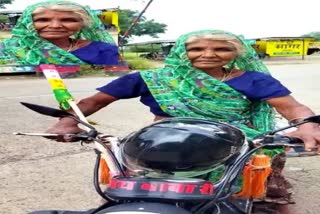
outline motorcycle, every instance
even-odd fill
[[[269,157],[259,152],[263,149],[290,148],[304,149],[303,143],[296,138],[279,135],[276,133],[310,122],[320,124],[320,115],[305,118],[302,122],[264,133],[253,140],[247,140],[242,131],[228,124],[203,119],[189,118],[174,118],[161,120],[133,133],[122,139],[112,136],[99,133],[91,124],[82,121],[68,112],[44,106],[21,102],[26,107],[40,114],[59,118],[66,117],[71,118],[91,130],[82,134],[14,133],[18,135],[39,136],[50,138],[56,138],[67,137],[75,139],[83,143],[94,143],[97,157],[94,169],[94,186],[97,192],[106,202],[99,207],[84,211],[64,211],[52,210],[31,212],[34,214],[141,214],[204,214],[208,213],[237,214],[251,214],[254,200],[263,197],[265,193],[265,183],[271,169],[270,165],[271,161]],[[99,179],[101,175],[100,166],[102,158],[107,163],[109,178],[105,190],[102,190]],[[218,180],[211,181],[204,177],[213,169],[224,165],[222,174]],[[243,178],[243,185],[241,190],[233,188],[241,175]],[[182,136],[183,141],[177,141]],[[190,132],[196,133],[190,136]]]

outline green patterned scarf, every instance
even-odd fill
[[[99,41],[111,43],[114,43],[112,37],[104,30],[103,25],[97,16],[88,8],[69,1],[57,0],[51,0],[49,1],[43,2],[32,5],[26,8],[12,31],[12,37],[3,41],[0,45],[0,64],[11,64],[28,65],[51,64],[71,65],[72,64],[86,64],[72,54],[39,37],[37,32],[34,28],[33,24],[32,13],[37,7],[52,4],[73,5],[77,5],[81,7],[86,11],[87,11],[92,20],[92,25],[83,27],[80,32],[76,33],[74,36],[75,39],[81,39],[95,41]]]
[[[181,36],[176,42],[165,62],[165,67],[160,69],[148,71],[142,71],[141,75],[148,87],[151,93],[163,111],[172,116],[191,117],[205,118],[229,123],[238,127],[245,132],[249,139],[273,128],[274,122],[274,113],[270,105],[263,101],[252,102],[239,92],[222,82],[201,71],[194,68],[187,56],[185,46],[187,38],[193,35],[206,34],[229,34],[234,36],[242,42],[246,50],[244,54],[238,57],[227,65],[228,68],[237,68],[246,71],[256,71],[270,73],[262,61],[257,59],[255,51],[243,38],[224,31],[207,30],[192,32]],[[248,124],[252,124],[254,128],[248,126]]]

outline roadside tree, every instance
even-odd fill
[[[147,21],[146,17],[142,16],[141,16],[139,20],[135,25],[130,31],[129,35],[124,40],[124,44],[126,44],[130,38],[130,37],[135,36],[139,36],[148,35],[152,37],[157,38],[158,34],[167,32],[166,31],[167,25],[162,23],[159,23],[152,19]],[[127,10],[120,10],[119,13],[119,25],[121,30],[120,34],[120,38],[122,37],[125,32],[125,31],[131,24],[135,17],[139,15],[139,11]]]

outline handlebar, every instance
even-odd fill
[[[304,143],[300,138],[292,137],[281,135],[265,135],[267,136],[260,137],[253,140],[252,139],[252,143],[254,147],[258,147],[262,146],[264,148],[286,147],[304,147]]]
[[[252,146],[250,147],[253,149],[258,147],[261,148],[271,149],[280,148],[286,147],[287,148],[285,153],[287,157],[293,157],[312,156],[320,154],[316,151],[306,151],[304,147],[304,142],[299,138],[280,135],[267,135],[262,138],[256,139],[251,142]]]
[[[92,131],[87,132],[83,132],[76,134],[62,134],[44,133],[32,133],[16,132],[12,134],[17,135],[32,136],[45,137],[43,138],[58,140],[63,141],[63,139],[68,139],[68,142],[72,142],[81,141],[91,140],[95,138],[98,134],[95,129]]]

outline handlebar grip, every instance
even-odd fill
[[[286,151],[286,156],[289,157],[297,157],[310,156],[319,155],[318,151],[313,151],[305,150],[304,145],[304,141],[299,138],[286,136],[282,136],[288,139],[292,145],[290,150]]]
[[[304,143],[303,140],[299,139],[301,138],[286,136],[281,136],[281,138],[285,140],[287,143],[292,144],[302,144]]]
[[[265,148],[273,148],[280,147],[278,148],[289,147],[304,147],[304,144],[302,140],[298,138],[281,135],[275,135],[271,136],[266,136],[263,141],[264,147]]]

